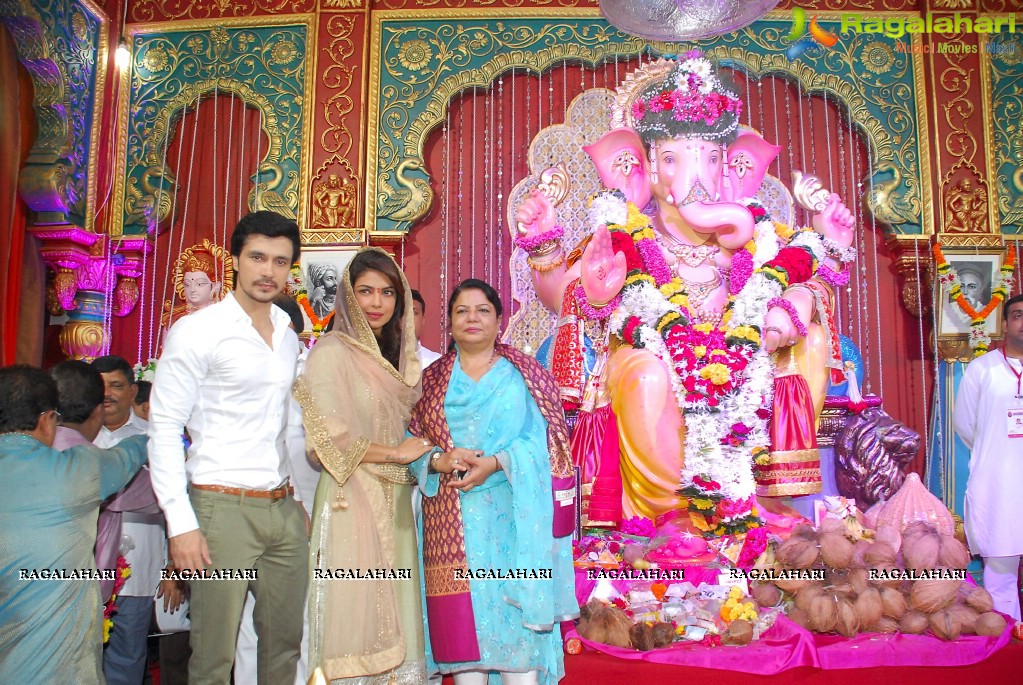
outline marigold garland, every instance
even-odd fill
[[[976,311],[966,299],[962,289],[962,283],[956,270],[946,259],[939,243],[935,242],[932,249],[937,266],[938,282],[949,289],[949,294],[960,308],[971,320],[969,338],[974,357],[978,357],[988,351],[991,337],[984,331],[986,320],[1007,297],[1011,285],[1016,263],[1017,249],[1008,248],[1006,260],[1000,268],[999,276],[993,288],[991,299],[980,312]]]
[[[131,574],[132,570],[130,565],[123,554],[119,554],[116,563],[116,570],[112,594],[109,600],[104,604],[103,639],[104,644],[109,641],[110,631],[113,625],[112,617],[117,611],[116,601],[117,595],[123,587],[127,579]]]

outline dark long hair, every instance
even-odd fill
[[[391,318],[383,328],[377,340],[381,355],[390,362],[395,369],[399,368],[400,353],[402,330],[401,326],[404,312],[405,291],[402,278],[394,261],[382,253],[374,250],[360,252],[354,257],[349,267],[349,278],[353,291],[357,278],[366,271],[372,270],[383,274],[390,282],[396,293],[395,309]]]

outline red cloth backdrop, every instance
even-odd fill
[[[172,223],[157,238],[154,252],[147,257],[145,275],[140,281],[140,302],[126,318],[113,317],[112,326],[112,353],[121,355],[133,363],[157,356],[160,337],[160,319],[164,303],[169,299],[175,299],[174,305],[182,304],[174,294],[173,282],[174,264],[184,248],[200,243],[206,238],[228,250],[231,233],[239,218],[248,212],[247,196],[253,185],[250,179],[255,173],[258,154],[264,157],[268,149],[268,139],[261,130],[259,111],[245,106],[240,98],[221,93],[203,100],[197,110],[191,107],[173,128],[174,134],[167,146],[167,166],[176,176],[178,189]]]
[[[24,243],[24,221],[18,209],[18,176],[21,160],[22,135],[18,60],[13,42],[6,28],[0,25],[0,81],[12,86],[0,90],[0,282],[4,286],[0,297],[0,366],[14,364],[16,355],[21,284],[21,262]]]
[[[412,229],[403,247],[397,248],[411,285],[421,291],[428,306],[422,340],[431,349],[443,350],[448,343],[444,311],[448,295],[461,280],[470,277],[484,278],[497,288],[510,315],[511,297],[507,269],[512,247],[507,220],[507,197],[514,184],[528,174],[528,147],[539,129],[563,122],[568,103],[585,89],[596,87],[614,88],[640,63],[639,59],[610,61],[595,68],[566,63],[538,76],[521,70],[506,74],[490,88],[469,89],[451,103],[446,122],[432,132],[424,151],[436,198],[429,214]],[[781,75],[749,80],[740,70],[726,70],[746,106],[741,120],[783,148],[770,172],[789,185],[793,168],[820,176],[825,186],[837,192],[859,216],[857,278],[851,291],[840,292],[837,313],[841,332],[855,339],[866,360],[866,384],[871,392],[883,393],[887,411],[922,434],[926,433],[925,410],[932,380],[927,345],[921,346],[920,322],[901,306],[900,287],[882,231],[861,208],[860,198],[870,185],[861,182],[870,172],[866,144],[855,126],[850,127],[842,105],[832,96],[808,95]],[[798,223],[809,222],[805,213],[798,212]],[[922,453],[916,470],[922,470]]]

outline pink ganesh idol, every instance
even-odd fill
[[[544,194],[535,190],[517,207],[518,245],[527,251],[538,298],[565,323],[586,319],[601,321],[608,341],[605,359],[587,390],[607,398],[609,425],[599,426],[594,416],[581,417],[576,441],[592,445],[584,467],[584,482],[591,487],[589,519],[613,523],[624,515],[651,518],[684,508],[694,526],[711,536],[739,532],[764,523],[756,498],[808,494],[821,489],[815,420],[822,407],[831,368],[838,368],[837,335],[831,318],[832,288],[848,280],[854,217],[837,196],[813,187],[817,208],[811,227],[796,229],[775,225],[754,196],[780,149],[739,124],[743,102],[718,79],[713,65],[696,50],[677,60],[657,60],[632,73],[617,90],[610,131],[586,149],[605,187],[591,197],[589,210],[593,231],[578,260],[566,259],[554,207]],[[573,365],[578,344],[555,349],[555,375]],[[586,431],[594,431],[606,441],[588,439]]]

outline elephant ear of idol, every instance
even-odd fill
[[[648,164],[644,147],[640,136],[631,128],[615,128],[604,135],[596,142],[583,148],[590,157],[599,174],[602,184],[608,189],[616,189],[623,193],[628,201],[641,208],[646,206],[651,198],[651,190]]]
[[[727,161],[721,199],[727,201],[736,201],[755,196],[758,192],[770,165],[778,157],[781,147],[768,142],[758,133],[752,129],[742,127],[735,140],[727,148]]]

